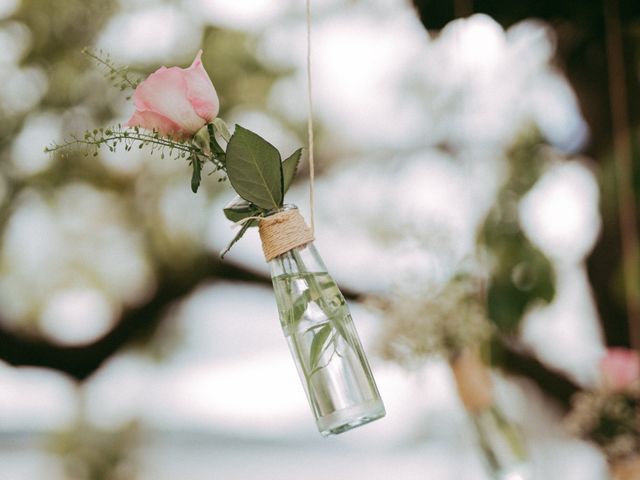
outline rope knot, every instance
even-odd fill
[[[268,262],[294,248],[303,246],[313,241],[314,237],[312,230],[308,227],[297,208],[279,212],[261,220],[259,224],[259,232],[265,257]]]
[[[493,403],[493,390],[491,378],[487,368],[476,351],[468,350],[464,350],[452,363],[453,372],[460,398],[463,404],[467,410],[473,413],[478,413],[490,407]]]

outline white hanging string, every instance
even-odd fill
[[[309,162],[310,214],[311,232],[315,234],[314,201],[314,178],[315,174],[314,155],[314,138],[313,115],[312,82],[312,76],[311,59],[312,55],[311,32],[311,0],[306,0],[307,45],[307,56],[306,60],[307,78],[308,114],[307,131],[308,129],[308,148]]]

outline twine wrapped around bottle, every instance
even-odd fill
[[[637,455],[627,459],[615,462],[611,465],[611,473],[614,480],[640,480],[640,456]]]
[[[492,381],[488,369],[483,362],[478,352],[468,349],[461,352],[451,363],[460,399],[468,411],[472,413],[478,413],[492,406],[494,402]]]
[[[259,232],[265,257],[268,262],[294,248],[303,246],[313,241],[314,237],[312,230],[308,227],[298,210],[296,208],[283,211],[262,219],[259,224]]]

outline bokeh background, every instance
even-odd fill
[[[333,439],[319,437],[281,331],[267,270],[255,231],[246,236],[221,263],[218,254],[235,234],[220,210],[233,196],[228,186],[209,176],[196,196],[189,189],[190,170],[184,161],[150,156],[147,151],[45,154],[43,147],[81,131],[126,121],[134,106],[80,50],[91,45],[143,77],[163,65],[188,66],[198,50],[221,98],[223,118],[256,131],[287,153],[306,143],[305,8],[303,0],[0,0],[0,478],[9,480],[344,479],[487,479],[469,422],[458,399],[448,364],[436,357],[410,369],[382,358],[389,320],[366,299],[402,295],[414,298],[437,291],[459,272],[482,265],[488,278],[487,312],[496,329],[492,350],[498,393],[507,412],[527,436],[537,479],[607,479],[605,459],[593,445],[568,437],[561,425],[573,392],[596,385],[597,364],[606,345],[640,346],[637,224],[640,57],[640,5],[633,1],[546,1],[313,0],[314,101],[317,126],[316,245],[348,298],[387,409],[387,418]],[[309,212],[305,165],[291,191],[291,201]]]

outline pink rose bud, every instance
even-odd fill
[[[127,123],[129,127],[139,127],[149,130],[156,130],[163,136],[172,137],[179,140],[191,137],[202,127],[215,119],[219,111],[219,100],[215,89],[201,62],[202,49],[200,50],[190,67],[185,69],[177,67],[167,68],[163,66],[138,85],[134,93],[134,102],[136,110]]]
[[[640,378],[640,355],[636,351],[623,348],[610,348],[599,364],[604,388],[610,391],[617,392],[623,391],[631,384]]]

